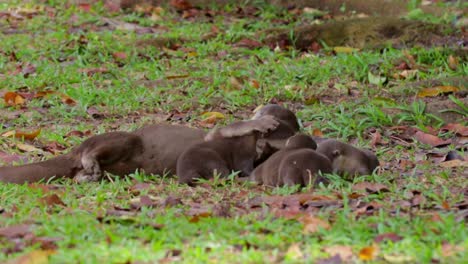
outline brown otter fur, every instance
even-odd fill
[[[321,182],[326,183],[327,179],[318,174],[320,173],[332,173],[332,166],[330,160],[322,154],[318,153],[314,150],[317,146],[314,140],[309,136],[302,134],[297,134],[287,140],[285,147],[272,155],[272,156],[254,170],[250,176],[249,179],[258,183],[270,186],[293,186],[298,184],[302,186],[310,184],[318,185]]]
[[[368,150],[360,149],[348,144],[332,139],[328,139],[318,144],[317,151],[329,158],[332,163],[333,171],[334,172],[340,175],[367,175],[371,174],[379,164],[379,162],[375,154]]]
[[[226,177],[233,171],[240,171],[240,176],[248,176],[254,168],[254,162],[257,156],[256,143],[257,139],[263,131],[264,133],[275,129],[279,123],[271,116],[263,116],[255,122],[263,124],[264,129],[260,130],[261,132],[250,129],[251,133],[246,135],[226,138],[223,133],[217,130],[207,135],[206,141],[192,146],[182,153],[177,162],[177,173],[180,183],[193,184],[195,179],[210,179],[214,173],[218,173],[222,177]],[[249,121],[242,121],[231,124],[231,128],[239,128],[240,131]]]
[[[181,153],[193,145],[202,142],[207,133],[203,130],[178,125],[158,124],[144,127],[133,132],[111,132],[91,137],[68,153],[46,161],[17,166],[0,167],[0,182],[18,183],[33,182],[55,178],[73,178],[78,182],[98,180],[106,172],[121,176],[140,170],[150,174],[156,174],[175,173],[177,160]],[[255,120],[244,121],[242,126],[228,126],[216,129],[217,133],[227,136],[235,136],[249,133],[257,130],[261,131],[265,129],[262,123]]]

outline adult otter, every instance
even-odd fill
[[[178,125],[158,124],[144,127],[133,132],[111,132],[91,137],[68,153],[45,161],[17,166],[0,167],[0,182],[18,183],[35,182],[42,180],[47,181],[53,178],[73,178],[78,182],[100,179],[105,171],[121,176],[134,172],[138,169],[151,174],[175,173],[177,159],[181,153],[194,144],[202,142],[207,133],[203,130]],[[272,127],[265,127],[265,124],[256,120],[248,120],[232,127],[228,126],[215,129],[217,134],[226,137],[232,137],[241,136],[256,131],[265,132]]]
[[[329,159],[323,155],[315,151],[317,144],[310,136],[302,134],[298,134],[288,139],[284,148],[275,153],[263,163],[258,166],[252,173],[248,179],[268,186],[293,186],[298,184],[302,186],[310,184],[316,185],[321,182],[326,183],[327,179],[321,176],[318,172],[325,173],[332,173],[332,165]]]
[[[180,183],[193,184],[195,179],[208,179],[212,178],[214,173],[218,173],[222,177],[226,177],[233,171],[240,171],[240,176],[248,176],[254,170],[254,162],[257,156],[257,139],[269,130],[273,130],[280,124],[272,116],[260,116],[256,121],[264,124],[265,131],[253,131],[249,134],[233,137],[225,137],[216,130],[205,137],[205,142],[195,144],[190,147],[181,154],[177,161],[177,174]],[[246,121],[241,121],[230,125],[233,130],[240,130],[236,126],[243,126]]]

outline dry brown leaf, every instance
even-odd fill
[[[429,88],[425,88],[418,92],[418,97],[433,97],[437,96],[441,94],[451,93],[459,91],[459,88],[452,86],[435,86],[437,87]]]
[[[341,259],[342,261],[346,261],[351,259],[353,255],[352,247],[351,246],[341,245],[331,245],[333,246],[329,246],[322,249],[331,256],[338,255]]]
[[[193,7],[189,1],[185,0],[172,0],[169,2],[170,6],[174,7],[175,9],[179,11],[183,11],[188,10],[193,8]]]
[[[454,159],[454,160],[445,161],[440,163],[439,165],[444,168],[464,167],[468,167],[468,163],[467,161],[463,161],[458,159]]]
[[[298,221],[300,222],[304,225],[303,232],[306,233],[315,233],[319,231],[321,229],[328,229],[330,228],[330,224],[326,221],[316,217],[309,215],[305,215],[301,217],[299,217]]]
[[[444,140],[439,138],[439,137],[429,134],[425,133],[421,131],[417,131],[414,135],[415,138],[421,143],[430,145],[433,147],[438,147],[446,145],[448,145],[452,142],[450,139]]]
[[[76,101],[70,97],[65,94],[62,94],[61,96],[62,102],[68,105],[72,106],[76,105]]]
[[[254,79],[252,79],[250,83],[253,88],[258,89],[260,88],[260,85],[258,81]]]
[[[181,75],[174,75],[166,76],[165,78],[169,80],[176,79],[181,79],[189,77],[191,75],[185,74]]]
[[[458,123],[449,123],[441,128],[440,130],[443,132],[450,131],[456,133],[457,135],[464,136],[468,136],[468,127]]]
[[[359,255],[359,259],[366,261],[369,261],[375,259],[378,253],[378,247],[376,246],[371,246],[363,248],[359,251],[358,257]]]
[[[374,240],[376,243],[380,243],[384,241],[389,240],[393,242],[397,242],[403,239],[404,238],[394,233],[383,233],[385,234],[380,234],[375,237]]]
[[[370,193],[388,192],[389,190],[389,188],[383,184],[377,183],[363,182],[361,182],[354,185],[353,185],[352,189],[355,191],[366,191]]]
[[[11,264],[45,264],[49,263],[49,257],[53,254],[55,254],[55,250],[34,250],[13,260],[8,263]]]
[[[4,100],[6,105],[11,106],[23,105],[25,104],[25,100],[22,96],[15,92],[8,92],[4,94]]]
[[[314,128],[316,129],[313,129],[312,135],[318,137],[323,137],[323,132],[318,128]]]
[[[233,45],[236,47],[239,47],[251,49],[256,49],[262,47],[263,45],[262,43],[255,40],[250,39],[246,38],[242,39]]]
[[[459,63],[458,58],[453,56],[454,55],[449,55],[448,60],[448,65],[450,69],[455,70],[458,68]]]
[[[66,205],[57,194],[54,193],[54,194],[47,195],[39,199],[40,202],[45,205],[50,207],[56,205],[63,206],[65,207]]]
[[[28,133],[29,132],[17,131],[15,133],[15,137],[18,138],[23,138],[29,140],[33,140],[40,134],[41,130],[40,128],[32,132]]]
[[[19,225],[13,225],[5,227],[0,228],[0,237],[4,237],[10,239],[18,238],[23,237],[28,234],[31,233],[31,225],[21,224],[17,224]]]
[[[116,52],[112,54],[113,58],[117,60],[123,60],[127,59],[127,54],[124,52]]]
[[[16,147],[20,150],[26,152],[37,152],[41,153],[44,152],[40,149],[39,149],[32,145],[21,143],[16,143]]]

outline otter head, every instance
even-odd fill
[[[252,119],[257,119],[263,116],[268,115],[274,116],[277,120],[281,121],[285,124],[287,125],[293,130],[297,132],[297,130],[298,132],[300,127],[295,114],[290,110],[283,107],[279,105],[273,104],[269,104],[264,106],[258,110],[256,112]]]
[[[313,150],[317,149],[317,145],[315,141],[309,136],[304,134],[297,134],[287,139],[285,146],[286,148],[291,149],[308,148]]]
[[[287,139],[296,134],[299,130],[299,124],[295,115],[293,112],[281,106],[274,104],[269,104],[265,106],[256,111],[256,112],[252,119],[259,119],[267,115],[271,115],[279,122],[279,126],[274,130],[264,135],[264,137],[259,141],[261,146],[267,144],[276,149],[282,149],[285,145]]]
[[[358,149],[350,145],[333,139],[329,139],[319,144],[317,151],[318,152],[328,157],[332,163],[333,171],[341,175],[347,175],[351,176],[358,175],[367,175],[371,174],[379,164],[377,157],[371,151]]]

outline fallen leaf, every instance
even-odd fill
[[[353,185],[352,189],[355,191],[366,191],[372,194],[375,193],[384,192],[388,192],[390,191],[387,186],[383,185],[385,184],[375,183],[365,182],[361,182],[354,185]]]
[[[169,2],[170,6],[174,7],[175,9],[179,11],[183,11],[188,10],[193,8],[189,1],[185,0],[172,0]]]
[[[91,76],[97,73],[107,73],[110,71],[107,68],[103,67],[98,67],[100,68],[95,68],[79,69],[78,72],[86,74],[87,76]]]
[[[57,194],[49,194],[51,195],[47,195],[39,199],[40,202],[45,205],[51,207],[57,205],[65,207],[66,205]]]
[[[40,133],[41,131],[41,129],[38,129],[34,131],[29,133],[28,132],[18,131],[13,131],[14,137],[17,138],[31,140],[35,139]],[[7,137],[11,135],[7,132],[1,135],[4,137]],[[10,130],[9,132],[11,132]]]
[[[423,144],[431,145],[433,147],[438,147],[447,145],[451,144],[452,141],[450,139],[444,140],[439,138],[439,137],[429,134],[425,133],[421,131],[417,131],[414,135],[414,136],[416,139],[418,141]]]
[[[321,229],[328,229],[330,228],[330,224],[326,221],[316,217],[309,215],[303,215],[305,216],[299,217],[298,221],[302,223],[304,225],[303,232],[307,234],[314,233],[318,232]]]
[[[55,254],[55,250],[34,250],[30,252],[15,259],[8,263],[15,264],[45,264],[49,263],[49,256]]]
[[[375,246],[368,246],[370,247],[366,247],[360,250],[358,255],[360,260],[368,261],[372,260],[376,258],[378,252],[378,248]]]
[[[394,233],[384,233],[386,234],[380,234],[378,235],[374,238],[374,242],[379,243],[383,242],[384,241],[389,240],[393,242],[397,242],[403,239],[404,238]]]
[[[449,55],[448,59],[446,60],[448,60],[448,64],[449,68],[455,71],[458,67],[459,63],[458,58],[453,56],[454,55]]]
[[[418,92],[417,96],[420,97],[433,97],[443,94],[451,93],[459,91],[459,88],[452,86],[435,86],[437,87],[429,88],[425,88]]]
[[[441,252],[443,257],[449,257],[454,255],[458,253],[466,252],[466,247],[463,245],[454,245],[446,242],[442,244]]]
[[[391,263],[413,263],[415,262],[413,258],[414,257],[402,255],[390,255],[384,254],[383,257],[385,260]]]
[[[26,152],[37,152],[41,153],[43,152],[42,150],[37,148],[34,146],[33,145],[20,143],[16,143],[16,147],[20,150]]]
[[[214,121],[220,120],[225,118],[224,114],[223,114],[219,112],[203,112],[201,116],[202,121],[208,122],[206,121],[211,121],[216,122]]]
[[[89,3],[79,3],[78,6],[79,9],[85,12],[90,12],[91,8],[91,4]]]
[[[346,47],[338,46],[333,48],[333,51],[338,54],[341,53],[347,54],[352,53],[358,51],[359,51],[359,49],[350,47]]]
[[[458,123],[449,123],[441,128],[440,131],[445,132],[449,131],[453,132],[458,135],[463,136],[468,136],[468,127]]]
[[[65,94],[62,94],[61,96],[62,102],[68,105],[72,106],[76,105],[76,101],[70,97]]]
[[[379,86],[384,84],[386,82],[387,78],[384,76],[375,75],[373,74],[369,71],[368,74],[368,80],[370,84],[379,85]]]
[[[124,52],[116,52],[111,55],[115,58],[113,59],[119,60],[123,60],[127,59],[127,54]]]
[[[10,106],[14,106],[21,105],[25,104],[25,100],[22,96],[15,92],[8,92],[4,94],[4,100],[6,105]]]
[[[439,165],[444,168],[464,167],[468,167],[468,163],[467,161],[463,161],[458,159],[454,159],[454,160],[445,161],[440,163]]]
[[[323,132],[318,128],[314,128],[312,134],[313,136],[318,137],[323,137]]]
[[[349,261],[353,256],[352,246],[340,245],[331,245],[333,246],[328,246],[322,249],[331,256],[338,255],[341,259],[343,261]]]
[[[260,85],[258,81],[254,79],[250,81],[251,86],[256,89],[259,89],[260,87]]]
[[[19,225],[13,225],[1,228],[0,229],[0,237],[4,237],[10,239],[23,237],[28,234],[31,233],[31,225],[21,224],[17,224]]]
[[[176,79],[180,79],[189,77],[191,75],[186,74],[182,74],[184,75],[178,75],[166,76],[165,78],[169,80]]]
[[[263,45],[261,42],[254,40],[246,38],[242,39],[233,45],[236,47],[239,47],[251,49],[256,49],[262,47]]]
[[[290,246],[289,247],[285,255],[285,259],[290,260],[297,261],[304,258],[304,255],[300,247],[300,245],[299,243],[295,243]]]

